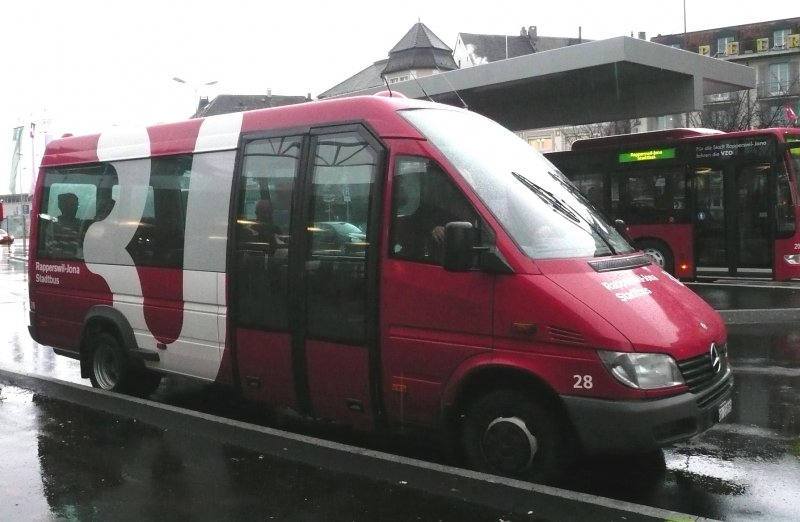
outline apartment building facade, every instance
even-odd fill
[[[800,17],[786,19],[653,37],[651,42],[667,45],[703,55],[752,67],[757,73],[757,87],[749,91],[729,92],[706,96],[704,111],[689,116],[669,115],[650,119],[647,126],[654,130],[680,126],[703,126],[717,128],[721,130],[738,130],[750,128],[790,126],[798,124],[795,116],[800,113]]]

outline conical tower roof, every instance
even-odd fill
[[[454,60],[451,49],[428,28],[421,22],[417,22],[389,52],[389,59],[383,73],[383,75],[399,71],[422,69],[437,69],[441,71],[453,70],[458,68]]]

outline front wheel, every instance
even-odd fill
[[[114,336],[105,332],[101,332],[92,337],[90,343],[90,380],[93,386],[104,390],[125,393],[130,390],[132,382],[132,369],[129,363],[127,355],[123,348]]]
[[[479,471],[541,483],[550,483],[558,480],[568,466],[568,442],[572,438],[557,414],[520,391],[512,390],[500,390],[488,394],[478,399],[467,412],[462,431],[464,451],[471,467]]]

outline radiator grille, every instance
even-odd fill
[[[720,359],[720,367],[716,372],[713,363],[712,351],[703,354],[683,361],[678,362],[679,369],[691,392],[696,393],[705,389],[711,386],[716,376],[724,374],[727,367],[727,345],[721,345],[715,349]]]

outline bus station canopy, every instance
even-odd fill
[[[630,37],[617,37],[610,39],[583,43],[392,84],[390,89],[411,98],[428,98],[439,102],[462,106],[491,118],[512,130],[592,123],[681,113],[703,109],[703,95],[755,88],[755,72],[753,68]],[[350,93],[346,96],[365,95],[388,90],[385,86]]]

